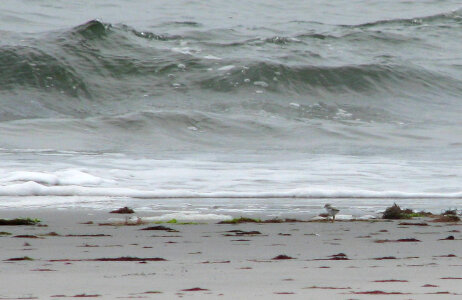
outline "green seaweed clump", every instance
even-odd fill
[[[1,233],[0,231],[0,236],[6,236],[13,235],[9,232],[6,232],[2,231]]]
[[[308,222],[300,220],[296,219],[288,218],[284,219],[276,218],[262,220],[258,218],[238,217],[240,218],[235,218],[230,220],[226,220],[218,222],[218,224],[231,224],[252,223],[266,224],[277,223],[287,223],[304,222]]]
[[[421,211],[419,212],[413,212],[408,215],[412,218],[419,217],[433,217],[434,215],[434,214],[430,212]]]
[[[257,219],[244,217],[238,217],[240,218],[235,218],[231,220],[227,220],[221,221],[217,224],[233,224],[250,223],[262,223],[262,221],[261,219]]]
[[[157,224],[169,224],[186,225],[197,225],[204,224],[206,223],[194,222],[180,222],[176,219],[172,219],[168,221],[158,221],[152,222],[150,223]]]

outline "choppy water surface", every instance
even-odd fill
[[[78,206],[106,207],[129,202],[135,206],[152,207],[164,202],[170,211],[196,209],[195,205],[236,207],[237,213],[258,204],[268,214],[289,213],[301,205],[309,212],[328,200],[344,207],[368,207],[369,211],[393,201],[436,208],[461,205],[462,191],[462,4],[458,1],[251,1],[99,1],[1,1],[0,10],[0,207]]]

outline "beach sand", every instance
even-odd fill
[[[399,224],[404,221],[368,221],[304,222],[266,224],[249,223],[233,225],[212,223],[202,224],[146,224],[126,226],[99,225],[115,217],[125,217],[95,210],[41,210],[22,211],[7,210],[0,213],[0,218],[28,217],[42,219],[41,226],[0,226],[0,245],[0,299],[58,299],[70,297],[92,297],[104,299],[153,298],[162,299],[189,298],[216,299],[374,299],[460,299],[462,295],[462,227],[457,223],[436,223],[427,218],[410,220],[404,222],[428,224],[424,226]],[[165,226],[164,230],[140,230],[152,226]]]

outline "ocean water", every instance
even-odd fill
[[[338,205],[344,214],[361,215],[374,214],[394,202],[408,207],[438,211],[462,206],[462,3],[449,0],[406,1],[402,0],[267,1],[56,1],[4,0],[0,7],[0,208],[91,208],[106,209],[128,205],[155,215],[213,219],[231,215],[294,216],[317,215],[326,201]]]

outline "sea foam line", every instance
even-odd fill
[[[46,186],[32,181],[16,184],[4,186],[0,186],[0,196],[98,196],[109,197],[156,198],[389,198],[410,199],[433,198],[462,198],[462,191],[445,193],[423,192],[385,191],[359,190],[335,190],[327,188],[323,189],[316,188],[294,189],[282,191],[261,192],[247,191],[203,191],[197,192],[185,190],[141,190],[126,188],[94,187],[88,187],[72,185],[68,186]]]

